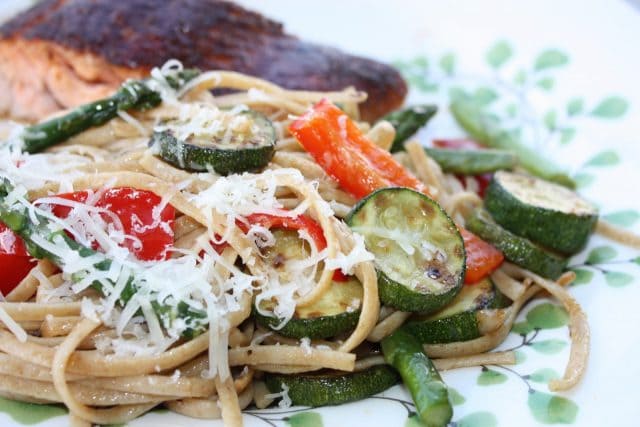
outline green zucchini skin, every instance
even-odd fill
[[[336,405],[348,402],[360,400],[381,392],[398,383],[399,378],[394,369],[387,365],[377,365],[362,371],[347,373],[335,371],[329,372],[291,375],[277,374],[265,374],[264,379],[268,389],[274,393],[282,391],[282,384],[288,386],[288,395],[294,405],[299,405],[316,407],[330,405]]]
[[[477,175],[501,170],[514,168],[518,162],[517,156],[509,151],[492,149],[474,150],[467,150],[436,148],[425,147],[426,153],[438,163],[444,172],[468,175]]]
[[[436,311],[444,306],[455,297],[459,289],[457,288],[453,289],[449,292],[439,295],[427,294],[423,294],[410,290],[404,285],[391,279],[381,271],[377,270],[378,282],[378,289],[380,301],[384,304],[391,306],[401,311],[414,312],[423,312],[430,313]]]
[[[491,280],[487,278],[478,283],[464,286],[451,303],[438,312],[431,315],[414,315],[402,327],[415,337],[423,344],[433,344],[466,341],[478,338],[480,334],[476,312],[486,308],[492,308],[497,297],[496,290]]]
[[[332,337],[354,329],[358,322],[360,314],[360,310],[352,311],[330,316],[322,316],[311,318],[291,318],[281,329],[276,329],[280,322],[278,318],[261,314],[254,309],[254,317],[257,323],[272,330],[283,336],[298,339],[306,337],[313,339],[320,339]]]
[[[390,149],[392,153],[404,150],[404,143],[431,119],[437,113],[437,106],[433,105],[419,105],[392,112],[382,119],[389,121],[394,127],[396,131],[396,135]]]
[[[527,238],[543,246],[566,255],[572,255],[579,252],[585,245],[596,224],[598,217],[597,211],[593,208],[584,212],[566,212],[559,209],[552,209],[536,205],[535,202],[526,202],[517,197],[505,186],[505,181],[510,181],[512,185],[518,185],[530,193],[536,191],[531,187],[538,187],[540,191],[544,191],[546,197],[558,199],[565,201],[575,199],[576,203],[589,205],[574,193],[567,189],[556,184],[544,182],[536,178],[502,171],[495,174],[486,191],[485,200],[485,206],[496,222],[506,229],[516,234]]]
[[[432,362],[424,353],[421,344],[409,333],[401,328],[382,340],[381,345],[385,360],[395,368],[401,376],[404,383],[412,396],[418,414],[423,424],[428,427],[444,427],[448,425],[453,415],[453,410],[449,398],[448,389]]]
[[[161,131],[155,131],[152,135],[149,146],[156,150],[160,157],[168,163],[178,168],[192,172],[208,172],[212,170],[221,175],[227,175],[235,173],[258,170],[266,166],[274,156],[276,135],[275,130],[271,122],[263,115],[254,111],[250,111],[240,114],[247,114],[257,123],[261,134],[254,136],[253,140],[239,141],[238,147],[226,148],[217,147],[218,141],[213,140],[210,145],[205,146],[194,144],[178,139],[170,129],[165,129]]]
[[[555,279],[559,277],[565,269],[568,261],[568,259],[546,250],[527,239],[514,234],[496,224],[490,216],[485,210],[477,209],[468,220],[466,226],[468,230],[490,243],[503,252],[506,259],[543,277],[551,279]]]
[[[363,199],[354,207],[345,220],[352,230],[363,235],[367,249],[374,254],[378,280],[379,297],[382,303],[403,311],[428,313],[436,311],[450,302],[462,287],[465,271],[466,256],[462,239],[455,224],[435,201],[422,194],[407,188],[391,187],[377,190]],[[431,243],[440,255],[445,254],[445,261],[421,256],[422,246],[415,248],[416,241],[421,245]],[[400,246],[404,244],[413,247],[414,252],[410,255]],[[381,237],[380,232],[391,233],[393,238]]]
[[[423,344],[433,344],[457,342],[467,341],[480,337],[480,332],[478,327],[478,323],[475,311],[466,311],[445,318],[420,321],[411,321],[405,324],[402,328],[413,335]]]

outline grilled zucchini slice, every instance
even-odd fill
[[[329,405],[335,405],[360,400],[381,392],[398,383],[399,379],[398,375],[393,368],[388,365],[380,364],[364,370],[350,373],[328,370],[317,373],[307,373],[291,375],[277,374],[265,374],[265,382],[269,390],[274,393],[282,391],[284,384],[288,389],[288,395],[294,405],[312,406],[313,407]]]
[[[465,252],[462,238],[455,224],[437,203],[423,194],[410,189],[393,187],[375,191],[358,203],[349,214],[346,220],[351,229],[364,237],[367,249],[374,254],[378,278],[379,295],[382,302],[403,311],[418,312],[434,312],[448,304],[455,296],[462,286],[465,270]]]
[[[441,310],[431,315],[413,315],[403,327],[418,339],[422,344],[432,344],[465,341],[477,338],[481,335],[478,312],[487,308],[497,308],[502,302],[491,280],[487,278],[477,283],[465,285],[451,303]]]
[[[509,231],[565,255],[571,255],[580,251],[585,245],[598,219],[597,209],[572,191],[562,186],[533,177],[504,171],[496,173],[487,189],[485,197],[485,206],[496,222]]]
[[[565,269],[568,261],[566,258],[554,253],[539,246],[527,239],[516,235],[498,225],[491,217],[487,211],[482,209],[476,209],[467,221],[466,225],[467,229],[488,242],[503,252],[506,259],[522,267],[549,279],[556,279]]]
[[[275,129],[270,120],[258,112],[251,110],[236,113],[211,107],[199,106],[205,112],[199,112],[192,118],[185,121],[178,119],[167,120],[156,127],[149,144],[155,154],[171,165],[192,172],[215,172],[221,175],[257,170],[266,166],[274,154],[276,135]]]
[[[281,322],[277,317],[262,314],[254,308],[255,319],[260,324],[286,337],[319,339],[332,337],[354,329],[358,322],[363,295],[362,284],[354,277],[350,277],[345,281],[333,281],[330,288],[313,304],[303,307],[297,307],[292,318],[282,327],[277,329]],[[265,262],[272,264],[277,269],[285,264],[287,260],[299,260],[307,258],[309,254],[308,246],[305,241],[301,239],[296,231],[279,229],[275,229],[271,231],[275,238],[275,245],[264,250]],[[263,301],[261,305],[262,310],[270,311],[273,307],[269,301]]]

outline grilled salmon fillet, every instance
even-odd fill
[[[185,66],[203,69],[234,70],[266,79],[290,89],[337,90],[353,86],[368,93],[368,99],[362,108],[363,119],[373,120],[400,106],[406,94],[406,83],[395,69],[382,63],[344,53],[336,49],[306,42],[284,32],[281,24],[229,2],[217,0],[45,0],[0,27],[0,114],[23,120],[37,120],[58,110],[75,106],[111,94],[124,79],[144,76],[153,68],[172,58],[182,61]]]

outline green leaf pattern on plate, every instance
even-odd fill
[[[612,224],[617,225],[623,227],[630,227],[634,225],[640,218],[640,212],[633,210],[621,210],[604,215],[604,219]]]
[[[323,427],[322,416],[317,412],[309,411],[307,412],[303,412],[287,417],[285,420],[288,425],[292,427]]]
[[[584,100],[581,98],[573,98],[567,103],[566,112],[569,117],[575,116],[583,112],[584,108]]]
[[[606,119],[618,118],[624,115],[628,109],[628,102],[624,98],[617,96],[611,96],[601,101],[591,112],[591,115],[601,118],[608,118]]]
[[[529,395],[528,400],[528,405],[532,414],[537,421],[546,424],[570,424],[574,423],[578,412],[578,406],[572,401],[564,397],[533,390]]]
[[[549,340],[544,340],[531,343],[531,347],[537,351],[544,354],[556,354],[563,350],[567,346],[567,342],[563,340],[555,339],[547,339]]]
[[[63,406],[57,405],[46,405],[21,402],[5,399],[0,397],[0,412],[8,414],[14,421],[23,425],[31,425],[38,424],[49,419],[67,414],[67,410]]]
[[[566,127],[568,128],[564,128],[560,129],[560,143],[562,144],[566,144],[572,141],[576,134],[576,129],[572,127]]]
[[[508,42],[504,41],[497,41],[488,51],[486,55],[486,61],[492,68],[497,69],[503,65],[511,58],[513,54],[513,50],[511,46]]]
[[[569,62],[568,56],[563,52],[557,49],[549,49],[541,53],[536,59],[534,67],[535,71],[539,71],[551,68],[559,67],[565,65]]]
[[[479,411],[467,415],[462,418],[456,423],[456,427],[495,427],[499,424],[495,415],[489,412],[483,411]]]
[[[451,387],[448,387],[449,397],[450,402],[451,401],[452,405],[456,406],[464,404],[466,402],[466,398],[458,392],[455,388]]]
[[[506,382],[509,378],[501,372],[483,367],[482,371],[477,380],[477,385],[485,386],[499,384]]]
[[[543,368],[538,370],[537,370],[528,376],[529,380],[534,382],[547,384],[551,380],[560,378],[560,375],[554,370],[550,368]]]
[[[455,55],[450,52],[443,55],[439,62],[439,64],[441,68],[445,73],[445,74],[449,76],[453,75],[455,67],[455,61],[456,63]]]
[[[601,264],[613,260],[617,255],[617,251],[613,247],[609,246],[600,246],[592,249],[589,253],[587,257],[586,264]]]
[[[583,173],[579,173],[575,175],[574,174],[573,178],[576,183],[576,184],[579,189],[582,188],[586,187],[593,183],[594,179],[595,181],[595,177],[593,174]]]
[[[555,82],[553,78],[549,77],[546,77],[541,79],[536,82],[536,86],[537,86],[547,91],[550,91],[554,86]]]
[[[598,167],[610,166],[618,164],[620,162],[620,158],[618,154],[614,151],[610,150],[606,150],[599,153],[593,157],[587,162],[585,166]]]
[[[609,286],[616,287],[621,287],[626,286],[633,282],[634,278],[631,274],[625,272],[615,271],[604,271],[604,275],[606,282]]]
[[[568,324],[569,317],[565,309],[558,305],[550,303],[544,303],[536,306],[527,313],[526,317],[527,321],[533,328],[544,329],[550,329],[562,327]]]
[[[576,275],[576,277],[573,283],[573,285],[580,285],[590,283],[593,278],[594,274],[593,271],[582,268],[575,268],[577,269],[573,269],[573,270]]]

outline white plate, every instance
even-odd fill
[[[441,105],[441,112],[421,135],[422,139],[463,135],[445,110],[449,89],[460,87],[471,90],[492,105],[507,127],[522,129],[523,135],[537,141],[537,147],[568,167],[581,184],[580,192],[596,203],[607,218],[640,233],[640,143],[640,56],[636,47],[640,36],[640,12],[624,1],[563,1],[509,2],[496,0],[451,2],[407,0],[387,2],[325,0],[320,2],[243,0],[245,4],[284,22],[289,31],[301,37],[340,47],[348,51],[399,63],[413,85],[409,102],[434,101]],[[543,329],[521,336],[513,332],[501,348],[517,348],[519,363],[514,366],[491,366],[486,369],[474,368],[442,373],[445,380],[455,390],[454,423],[457,427],[530,426],[553,424],[631,426],[638,425],[637,382],[640,377],[640,342],[636,339],[640,317],[639,253],[595,236],[587,249],[569,262],[578,269],[580,283],[570,289],[589,316],[592,333],[592,350],[586,377],[572,392],[550,395],[546,383],[550,376],[562,374],[569,354],[569,336],[564,315],[555,301],[540,301],[530,305],[518,320]],[[329,408],[261,411],[245,416],[247,426],[416,426],[409,397],[399,386],[378,397],[356,403]],[[0,400],[0,425],[64,426],[69,422],[61,410]],[[194,420],[166,412],[154,412],[128,424],[132,426],[216,426],[222,422]],[[0,6],[0,17],[9,15],[14,6],[25,1],[4,1]]]

